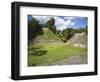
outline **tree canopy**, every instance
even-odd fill
[[[36,38],[37,33],[43,33],[42,32],[42,31],[41,28],[42,30],[40,23],[39,25],[39,21],[38,21],[34,18],[31,19],[33,20],[29,20],[28,23],[28,39],[29,41],[33,39],[35,36]],[[40,31],[41,31],[41,32],[40,32]]]

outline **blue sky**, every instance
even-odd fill
[[[28,15],[28,20],[32,20],[32,15]]]
[[[35,18],[39,21],[40,24],[44,24],[49,20],[51,19],[49,18],[53,17],[55,20],[55,25],[57,30],[63,31],[64,29],[71,28],[77,29],[81,28],[85,28],[88,24],[88,18],[86,17],[82,17],[68,16],[40,16],[28,15],[28,20],[30,20],[34,17]]]
[[[75,22],[75,25],[72,27],[78,28],[82,27],[85,28],[88,24],[88,18],[86,17],[76,17],[78,18],[71,20]]]

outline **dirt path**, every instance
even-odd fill
[[[74,56],[60,61],[49,64],[49,65],[69,65],[82,64],[87,64],[87,60],[88,62],[87,57],[86,55],[77,55],[79,56]],[[48,64],[44,64],[44,66],[47,66]]]
[[[51,65],[67,65],[80,64],[87,64],[87,57],[83,55],[79,55],[81,56],[74,56],[70,58],[65,59],[54,63]]]

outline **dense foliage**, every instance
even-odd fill
[[[40,23],[39,25],[39,21],[37,21],[34,17],[33,19],[28,21],[28,40],[30,41],[36,37],[38,33],[39,34],[42,34],[42,29]]]

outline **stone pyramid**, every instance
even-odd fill
[[[34,43],[38,43],[42,44],[46,43],[44,44],[49,43],[62,43],[62,41],[57,35],[52,32],[49,28],[43,27],[42,30],[43,30],[43,34],[37,36],[33,41]]]
[[[69,39],[67,43],[68,44],[70,44],[74,46],[87,47],[87,34],[84,32],[80,33],[76,33],[72,36],[73,37]]]

